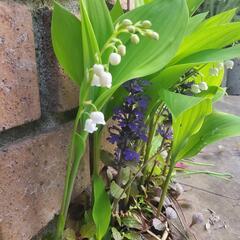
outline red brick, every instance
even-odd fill
[[[38,119],[40,116],[39,91],[36,66],[34,40],[32,29],[32,19],[30,11],[25,6],[15,3],[0,2],[0,63],[1,67],[0,76],[0,131],[24,124],[25,123]]]
[[[69,141],[72,125],[67,124],[63,127],[55,131],[40,135],[13,143],[10,145],[0,149],[0,194],[1,198],[0,205],[0,240],[28,240],[50,221],[59,210],[63,193],[64,179],[66,163],[67,147]],[[90,182],[88,160],[88,154],[85,154],[83,162],[75,189],[75,196],[83,191]]]

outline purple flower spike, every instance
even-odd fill
[[[138,162],[140,158],[140,155],[136,152],[128,148],[123,151],[124,159],[127,161],[134,161],[134,160]]]
[[[135,79],[127,82],[123,86],[129,93],[125,99],[121,107],[114,110],[114,114],[112,118],[118,123],[116,125],[109,128],[110,136],[108,139],[109,142],[118,146],[115,150],[115,160],[117,165],[123,165],[130,161],[139,162],[140,155],[135,151],[137,144],[139,140],[143,141],[147,141],[146,131],[147,131],[146,125],[144,123],[144,112],[146,111],[148,104],[148,97],[144,95],[143,91],[145,86],[150,85],[147,81]]]

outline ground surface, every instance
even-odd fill
[[[203,225],[195,225],[192,229],[199,240],[236,240],[240,239],[240,138],[232,138],[210,146],[203,151],[195,160],[207,163],[211,163],[215,164],[215,167],[197,167],[200,169],[221,172],[228,172],[233,175],[233,179],[229,181],[223,180],[206,175],[199,175],[180,177],[179,176],[178,181],[184,184],[185,191],[181,199],[191,205],[183,209],[183,210],[188,222],[191,223],[191,217],[194,212],[202,212],[204,215],[206,223],[211,214],[208,209],[213,210],[220,219],[215,225],[211,227],[209,231],[205,230]],[[240,116],[240,96],[230,96],[232,97],[227,97],[221,102],[217,104],[217,108],[222,111],[236,114]]]

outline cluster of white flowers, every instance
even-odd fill
[[[220,71],[225,67],[227,69],[233,69],[234,65],[234,62],[231,60],[227,60],[227,61],[219,63],[217,66],[209,69],[209,75],[212,76],[217,76],[215,77],[219,76]]]
[[[201,82],[198,84],[193,84],[191,87],[191,91],[195,94],[197,94],[201,92],[201,91],[205,91],[208,90],[208,86],[206,82]]]
[[[95,64],[93,67],[93,78],[91,84],[92,86],[103,87],[111,88],[112,84],[112,76],[110,72],[105,71],[104,66],[101,64]]]
[[[90,114],[90,118],[86,120],[85,125],[85,126],[84,130],[90,133],[92,133],[98,130],[97,125],[98,124],[105,125],[106,123],[104,118],[104,114],[101,112],[95,111]]]

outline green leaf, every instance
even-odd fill
[[[106,4],[104,0],[85,0],[88,14],[89,18],[95,34],[100,50],[112,34],[114,29],[113,30],[113,25],[111,17],[108,9]]]
[[[204,99],[202,98],[192,97],[176,93],[172,92],[162,89],[160,92],[160,96],[161,100],[165,103],[172,114],[174,119],[178,118],[182,113],[188,110],[202,102]]]
[[[96,226],[92,218],[91,221],[90,221],[85,224],[81,226],[80,231],[81,237],[86,238],[88,239],[93,238],[96,233]]]
[[[180,153],[181,158],[191,157],[195,155],[201,151],[204,147],[210,144],[225,138],[229,137],[240,136],[240,117],[238,116],[233,115],[219,112],[213,112],[213,113],[206,117],[204,122],[200,130],[194,135],[189,139],[188,143]]]
[[[152,2],[136,9],[123,15],[119,19],[119,21],[128,18],[135,22],[146,19],[150,20],[153,25],[153,29],[159,33],[160,37],[159,41],[155,41],[145,37],[141,39],[140,43],[138,45],[134,45],[129,41],[124,44],[127,46],[127,53],[120,65],[111,67],[110,70],[113,76],[113,86],[112,88],[101,93],[101,95],[95,103],[97,107],[101,109],[108,100],[121,84],[130,79],[146,76],[162,69],[171,59],[175,54],[183,38],[188,20],[188,10],[185,1],[173,0],[170,1],[166,0],[156,0]]]
[[[62,6],[54,1],[54,8],[52,17],[51,30],[52,42],[55,54],[60,64],[63,68],[66,74],[76,83],[80,85],[83,80],[84,71],[83,64],[83,56],[81,30],[81,24],[79,19],[68,11]],[[72,50],[74,46],[74,51]]]
[[[135,2],[135,8],[137,8],[145,4],[145,1],[143,0],[135,0],[134,4]]]
[[[122,240],[123,238],[120,232],[114,227],[112,227],[111,231],[112,229],[112,236],[114,240]]]
[[[180,61],[176,65],[170,66],[159,72],[149,77],[150,81],[151,79],[152,84],[149,88],[148,92],[155,92],[156,90],[157,89],[162,88],[166,88],[166,89],[170,88],[176,84],[179,80],[179,79],[184,73],[190,69],[195,66],[199,66],[203,64],[220,62],[240,56],[240,45],[223,49],[213,49],[201,51],[197,53],[191,55],[185,58]],[[154,98],[154,94],[153,96],[153,101],[157,101]]]
[[[86,9],[86,7],[83,0],[80,0],[80,8],[82,27],[82,43],[83,47],[84,65],[84,69],[88,69],[93,66],[96,61],[95,59],[96,55],[100,56],[100,54],[97,41],[87,12]]]
[[[123,193],[124,189],[122,188],[117,184],[116,183],[115,181],[112,181],[110,186],[110,190],[111,194],[115,199],[119,199],[121,196],[121,200],[122,199],[126,198],[126,193]]]
[[[85,151],[85,144],[86,146],[84,138],[79,134],[78,133],[74,133],[74,136],[75,140],[74,138],[75,148],[75,157],[76,159],[80,159],[83,155]]]
[[[72,229],[68,228],[64,231],[63,238],[65,240],[76,240],[76,238],[75,231]]]
[[[188,24],[185,35],[186,35],[186,36],[190,34],[198,27],[199,27],[199,26],[206,17],[208,13],[202,13],[197,15],[196,15],[190,18]]]
[[[190,15],[192,15],[199,7],[204,1],[205,0],[187,0],[187,3],[189,10]]]
[[[143,239],[140,233],[138,232],[129,232],[125,234],[124,237],[129,240],[142,240]]]
[[[115,4],[110,13],[113,23],[115,21],[124,13],[120,3],[120,0],[117,0]]]
[[[236,9],[233,9],[226,11],[216,15],[210,18],[209,18],[201,24],[201,29],[202,29],[206,31],[208,30],[206,29],[210,27],[222,25],[230,22],[233,18],[236,13]]]
[[[111,217],[111,204],[108,195],[105,190],[105,186],[103,181],[100,176],[93,176],[94,197],[93,213],[93,217],[96,227],[96,234],[97,240],[101,240],[103,238],[107,231],[110,223]]]
[[[240,38],[240,22],[236,23],[230,23],[222,25],[210,27],[206,29],[200,29],[187,36],[184,40],[176,56],[171,62],[171,64],[177,63],[178,62],[182,59],[190,55],[204,50],[215,49],[219,49],[229,45],[239,40]]]
[[[210,99],[207,99],[187,96],[180,94],[174,93],[164,90],[163,90],[160,97],[166,104],[168,108],[173,115],[173,132],[174,138],[172,150],[172,155],[174,160],[177,161],[179,160],[178,154],[181,149],[188,143],[188,139],[199,130],[203,122],[205,117],[211,113],[212,109],[212,103]]]
[[[141,219],[141,217],[134,213],[132,214],[131,215],[122,217],[122,221],[123,225],[124,225],[129,228],[140,230],[143,230],[143,223]]]
[[[174,137],[173,148],[172,152],[174,160],[176,161],[180,160],[179,156],[178,155],[179,151],[187,144],[190,137],[198,131],[201,127],[206,116],[210,114],[212,110],[212,103],[210,99],[202,99],[204,100],[195,106],[184,112],[173,122],[173,132],[174,134],[173,139]]]

